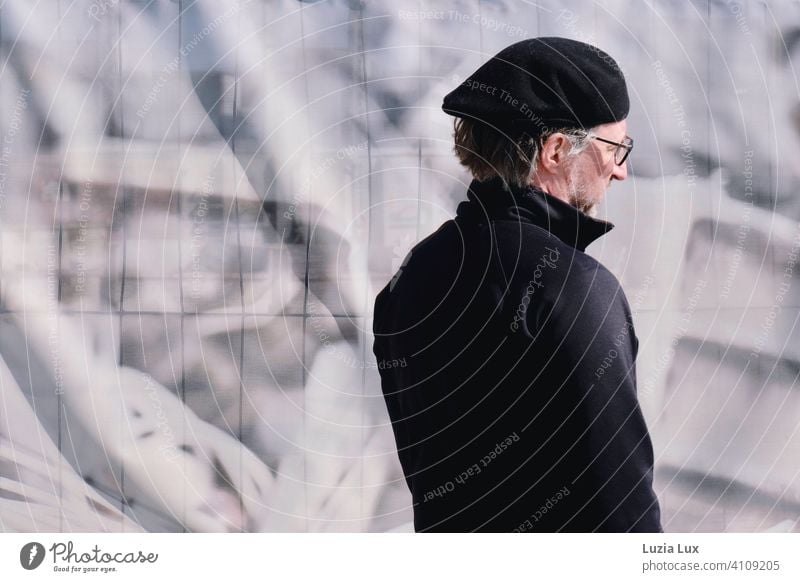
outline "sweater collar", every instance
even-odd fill
[[[566,244],[582,251],[592,242],[614,228],[614,224],[591,217],[566,202],[549,194],[534,186],[519,188],[512,186],[510,191],[504,188],[502,180],[497,176],[484,182],[473,180],[467,192],[468,201],[460,203],[457,210],[457,216],[470,217],[478,221],[497,219],[514,220],[535,224],[556,236]]]

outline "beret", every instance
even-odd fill
[[[449,115],[480,121],[497,127],[533,130],[556,126],[588,129],[599,124],[620,121],[629,113],[629,99],[624,76],[618,65],[608,54],[589,44],[561,37],[542,37],[523,40],[505,48],[483,65],[444,98],[442,109]]]

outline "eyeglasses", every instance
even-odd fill
[[[626,137],[624,142],[621,143],[609,140],[593,135],[589,134],[589,137],[605,143],[617,146],[614,151],[614,160],[617,165],[623,165],[633,148],[634,143],[632,138]]]

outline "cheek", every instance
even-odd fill
[[[611,164],[608,164],[599,169],[598,176],[601,182],[608,183],[611,181],[612,176],[614,172],[614,166],[612,160]]]
[[[579,164],[574,164],[566,174],[566,182],[569,188],[573,188],[577,185],[584,182],[585,178],[583,170]]]
[[[591,158],[591,164],[593,168],[597,171],[602,171],[607,164],[606,155],[602,152],[596,150],[592,152]]]

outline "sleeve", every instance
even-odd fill
[[[637,397],[635,362],[638,346],[629,306],[619,282],[607,269],[598,264],[596,268],[582,270],[567,286],[556,301],[550,318],[548,340],[554,343],[557,363],[564,381],[561,389],[574,415],[573,484],[587,499],[571,518],[581,523],[591,524],[594,531],[619,532],[661,532],[660,507],[652,487],[653,469],[653,450],[647,427]]]
[[[381,388],[393,433],[400,462],[408,488],[413,493],[413,482],[410,476],[413,472],[412,461],[409,450],[410,444],[405,426],[408,421],[408,416],[403,407],[403,393],[394,380],[394,374],[398,372],[396,368],[385,368],[378,366]],[[373,311],[373,351],[377,363],[390,359],[389,333],[390,325],[388,320],[389,298],[388,285],[377,295]]]

